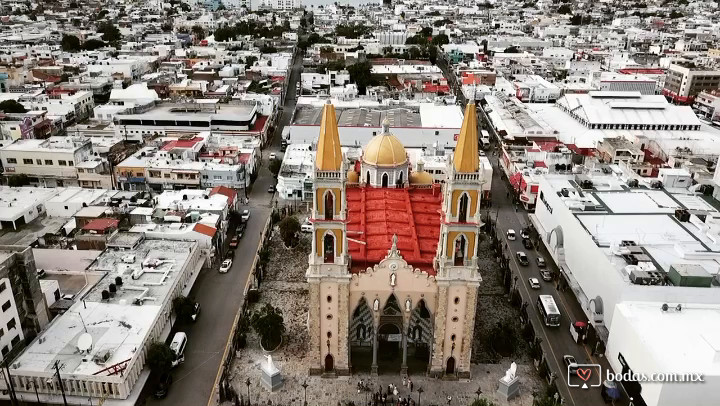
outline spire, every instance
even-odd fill
[[[456,172],[463,173],[473,173],[479,171],[479,157],[478,144],[477,121],[476,112],[474,103],[468,103],[466,107],[464,119],[455,150],[454,159],[454,167]]]
[[[341,169],[342,159],[342,155],[335,111],[334,107],[328,99],[328,103],[324,106],[322,115],[319,138],[318,139],[315,165],[317,170],[326,171],[336,171]]]

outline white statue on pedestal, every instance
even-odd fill
[[[267,357],[267,368],[268,370],[272,370],[274,369],[274,365],[273,363],[271,354],[268,354]]]
[[[512,362],[510,367],[506,372],[505,376],[501,379],[505,382],[508,383],[514,380],[516,376],[517,366],[516,362]]]
[[[373,309],[374,311],[378,311],[379,309],[379,303],[380,305],[379,299],[376,298],[373,303]]]
[[[406,312],[410,312],[411,310],[411,300],[408,298],[405,303],[405,310]]]

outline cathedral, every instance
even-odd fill
[[[380,133],[363,148],[362,157],[356,162],[349,162],[342,154],[334,105],[326,104],[323,110],[314,166],[314,199],[310,217],[313,227],[311,250],[307,274],[309,298],[310,373],[332,376],[361,372],[371,373],[426,374],[436,377],[469,377],[477,292],[481,279],[477,266],[478,231],[481,225],[480,208],[481,169],[479,162],[477,120],[474,104],[468,104],[453,156],[448,159],[445,181],[437,184],[419,161],[413,169],[401,140],[392,134],[386,120]]]

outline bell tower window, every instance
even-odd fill
[[[462,223],[468,222],[467,221],[467,215],[468,211],[469,199],[468,195],[465,193],[463,193],[460,198],[459,202],[458,221]]]
[[[325,220],[333,220],[334,210],[334,197],[332,193],[333,192],[328,191],[325,193],[324,204],[324,208]]]
[[[324,256],[323,254],[324,263],[334,263],[335,253],[335,240],[333,234],[327,233],[323,238],[323,250]]]
[[[466,246],[466,240],[465,236],[461,234],[455,241],[454,254],[454,266],[460,266],[464,265],[465,252]]]
[[[389,178],[387,173],[383,173],[382,178],[382,182],[381,184],[383,188],[387,188],[389,183]]]

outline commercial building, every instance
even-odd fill
[[[531,103],[537,103],[554,102],[561,96],[561,89],[556,85],[549,82],[540,76],[536,75],[516,75],[513,84],[515,91],[515,97],[521,101]]]
[[[681,169],[661,169],[658,178],[647,179],[622,171],[618,165],[612,165],[608,174],[598,170],[569,175],[545,175],[540,182],[539,201],[530,219],[560,270],[561,282],[574,292],[590,325],[587,344],[604,352],[614,371],[644,373],[692,372],[705,374],[708,380],[699,391],[698,384],[686,385],[628,381],[624,383],[625,391],[638,402],[651,406],[677,405],[680,399],[686,399],[694,405],[715,405],[720,397],[720,392],[714,384],[718,374],[715,363],[718,346],[713,338],[720,336],[720,328],[713,323],[720,300],[717,290],[720,214],[702,198],[688,189],[692,182],[689,172]]]
[[[603,91],[618,91],[622,92],[631,91],[636,91],[643,95],[656,95],[657,81],[646,76],[637,74],[627,74],[611,72],[602,72],[598,71],[593,76],[592,84],[596,90]]]
[[[83,137],[53,137],[46,139],[24,139],[18,140],[11,144],[0,148],[0,157],[6,176],[17,174],[27,175],[31,184],[44,187],[78,186],[78,179],[75,165],[86,160],[91,155],[92,147],[90,140]]]
[[[102,276],[97,284],[91,288],[63,314],[55,318],[43,332],[10,364],[10,373],[15,391],[34,395],[36,390],[42,402],[48,403],[58,399],[61,384],[70,403],[86,402],[90,399],[126,399],[136,401],[149,373],[145,367],[147,346],[154,340],[164,341],[170,332],[169,323],[172,311],[172,299],[181,294],[188,294],[202,265],[200,250],[196,242],[186,241],[169,241],[145,239],[142,234],[118,233],[108,243],[108,249],[96,259],[87,271]],[[0,385],[3,390],[8,389],[4,380]]]
[[[0,186],[0,229],[11,229],[16,230],[23,225],[30,223],[41,215],[45,213],[45,203],[59,192],[57,189],[44,188],[17,187],[12,187]]]
[[[715,121],[720,121],[720,100],[720,93],[716,88],[715,90],[703,91],[697,95],[692,106],[696,114],[708,120]]]
[[[717,70],[696,66],[692,64],[670,64],[667,73],[663,94],[675,103],[688,104],[692,104],[696,96],[703,90],[713,90],[720,87],[720,70]]]

